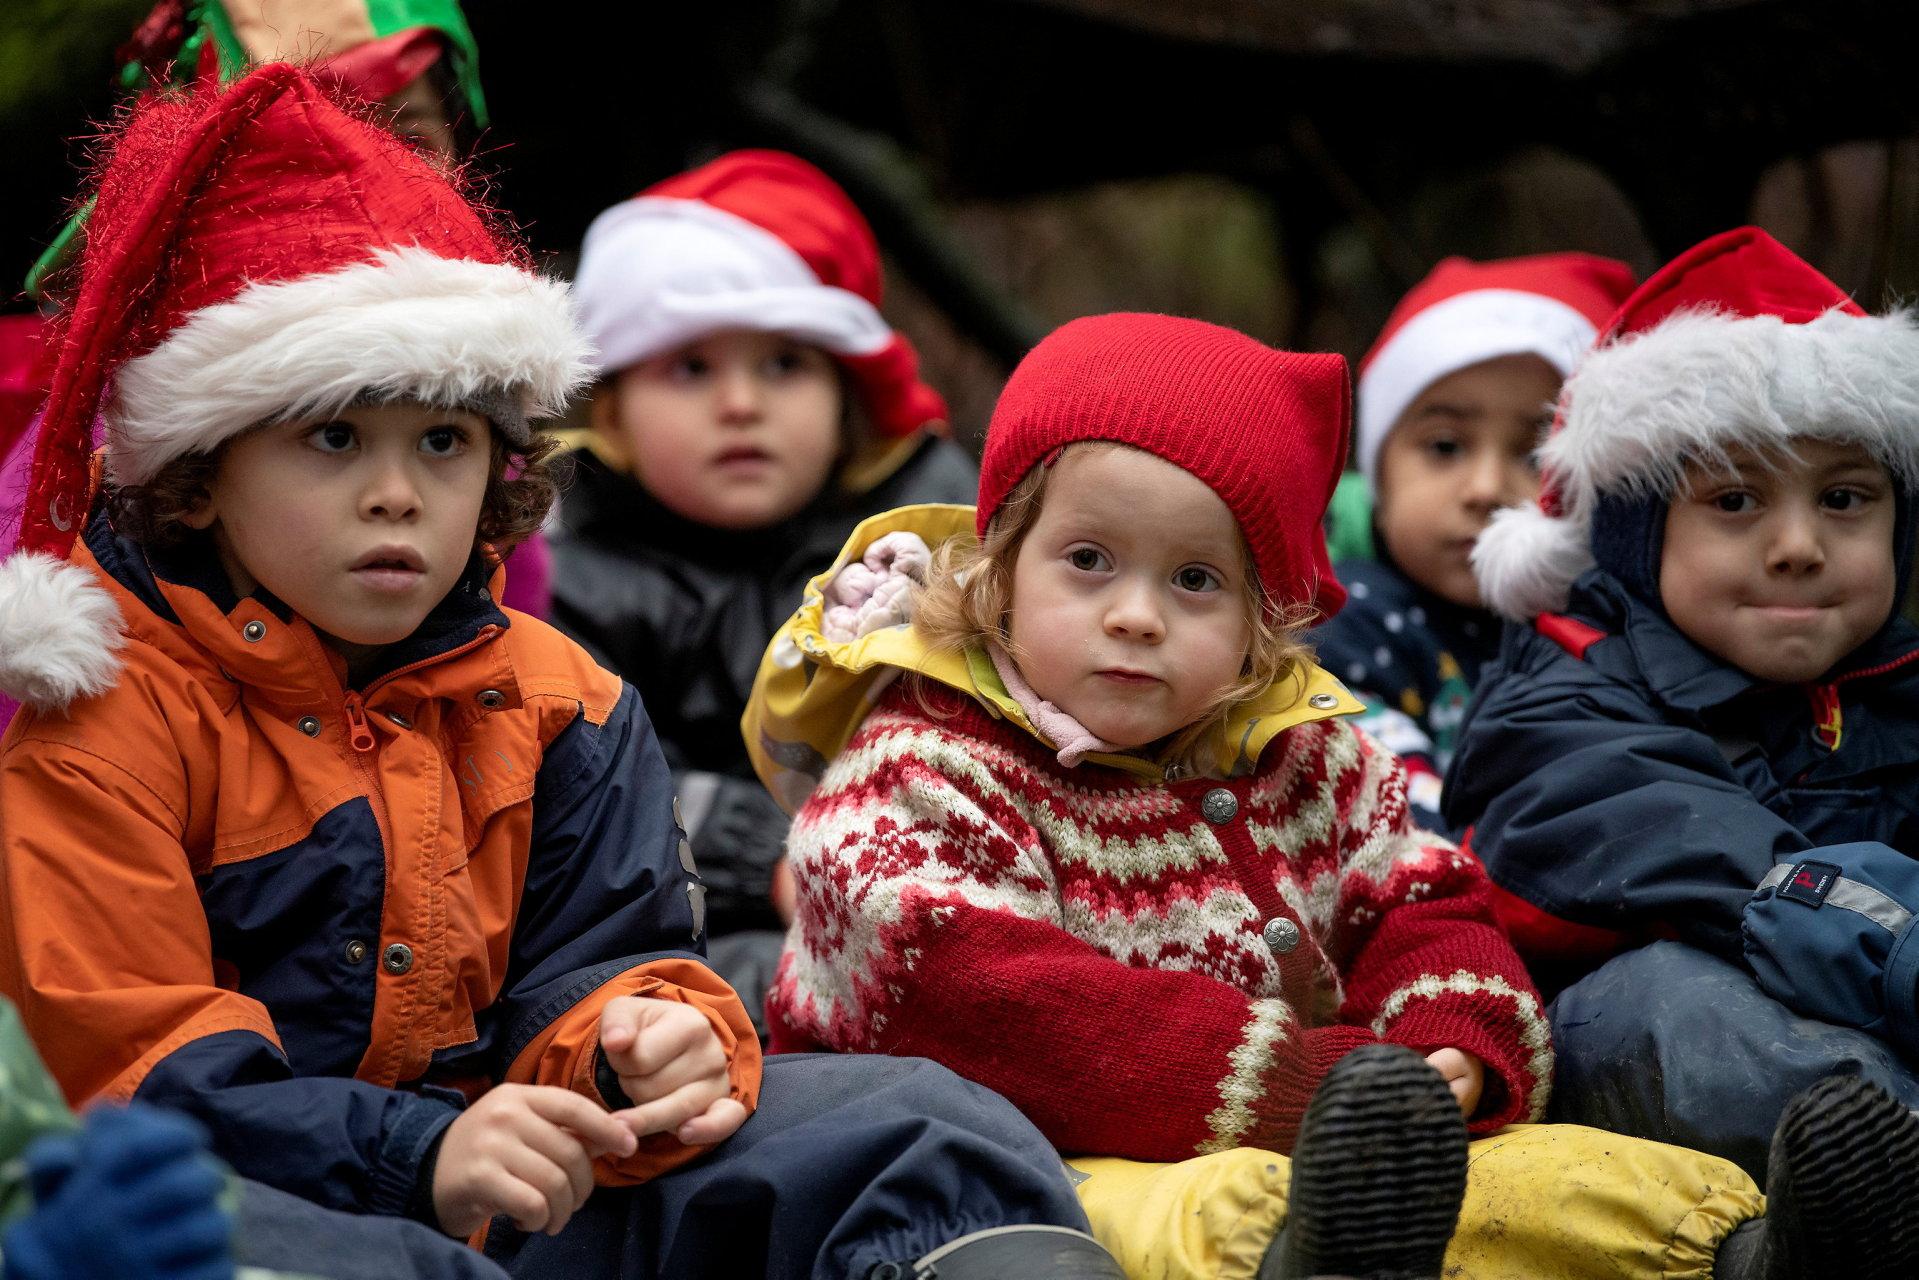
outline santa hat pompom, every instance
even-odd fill
[[[19,553],[0,561],[0,690],[35,711],[64,711],[75,699],[103,692],[111,686],[121,666],[117,653],[122,643],[122,620],[115,602],[90,571],[43,553]]]
[[[1538,505],[1528,504],[1495,511],[1488,527],[1478,537],[1471,555],[1472,566],[1488,609],[1514,621],[1530,622],[1541,613],[1555,613],[1565,609],[1571,583],[1594,564],[1586,521],[1550,515]]]

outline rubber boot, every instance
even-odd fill
[[[1874,1083],[1857,1076],[1830,1077],[1797,1095],[1786,1108],[1775,1131],[1768,1162],[1766,1217],[1743,1223],[1721,1246],[1715,1261],[1715,1280],[1908,1280],[1919,1275],[1919,1118]]]
[[[1293,1155],[1287,1223],[1263,1260],[1260,1280],[1292,1280],[1336,1276],[1365,1280],[1426,1280],[1440,1275],[1465,1191],[1468,1136],[1461,1109],[1440,1074],[1418,1054],[1402,1047],[1378,1044],[1356,1050],[1331,1067],[1305,1111]]]
[[[1111,1254],[1088,1234],[1074,1229],[1045,1225],[1018,1225],[975,1232],[948,1243],[910,1263],[883,1263],[869,1270],[867,1280],[1079,1280],[1126,1280],[1125,1274]]]

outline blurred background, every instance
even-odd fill
[[[734,146],[771,145],[802,153],[841,181],[869,216],[888,255],[891,318],[912,336],[953,407],[956,435],[974,438],[1010,365],[1043,331],[1074,315],[1130,307],[1205,316],[1281,345],[1362,354],[1396,298],[1444,254],[1490,257],[1577,248],[1624,258],[1643,272],[1708,233],[1754,220],[1813,261],[1870,308],[1919,293],[1919,100],[1911,84],[1919,5],[1846,0],[708,0],[699,4],[621,6],[476,0],[465,6],[485,95],[485,127],[458,93],[446,98],[500,204],[562,271],[594,213],[656,180]],[[61,228],[85,161],[88,130],[113,111],[122,50],[137,27],[168,16],[150,0],[8,0],[0,9],[0,295],[18,311],[24,275]]]

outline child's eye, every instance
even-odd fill
[[[684,356],[673,361],[668,368],[669,377],[681,381],[693,381],[704,377],[710,372],[711,366],[707,360],[698,356]]]
[[[1824,492],[1821,496],[1821,503],[1826,509],[1838,512],[1855,512],[1872,500],[1873,495],[1860,489],[1849,487],[1835,487]]]
[[[1454,459],[1464,452],[1463,442],[1452,437],[1438,437],[1426,441],[1425,450],[1437,459],[1449,461]]]
[[[1078,547],[1068,552],[1067,559],[1076,569],[1089,572],[1100,571],[1108,567],[1107,557],[1101,552],[1089,547]]]
[[[334,453],[343,452],[353,447],[355,440],[354,428],[344,423],[334,422],[320,425],[307,433],[306,440],[309,445],[323,452]]]
[[[434,456],[454,456],[463,452],[467,443],[466,431],[452,425],[429,430],[421,437],[421,451]]]
[[[782,377],[800,370],[805,362],[799,352],[787,348],[768,358],[766,368],[769,376]]]
[[[1197,566],[1186,566],[1176,572],[1174,582],[1182,590],[1197,593],[1216,591],[1222,586],[1219,577],[1211,571]]]
[[[1718,494],[1711,499],[1712,504],[1717,510],[1730,514],[1744,514],[1754,510],[1757,504],[1755,496],[1750,493],[1742,491],[1729,491]]]

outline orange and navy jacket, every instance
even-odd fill
[[[70,1101],[142,1099],[196,1115],[237,1172],[335,1208],[382,1213],[421,1212],[423,1174],[463,1102],[497,1081],[561,1086],[618,1106],[618,1085],[598,1051],[597,1018],[608,1000],[627,993],[686,1002],[706,1013],[728,1051],[733,1095],[751,1109],[758,1095],[760,1052],[743,1005],[702,962],[703,894],[678,825],[668,771],[635,692],[542,622],[497,608],[479,559],[444,602],[353,691],[313,628],[265,593],[236,600],[209,549],[143,552],[96,513],[73,557],[109,585],[126,622],[125,666],[114,688],[61,714],[21,713],[0,745],[0,980]],[[635,1156],[597,1164],[600,1183],[638,1182],[700,1154],[663,1133],[644,1140]]]

